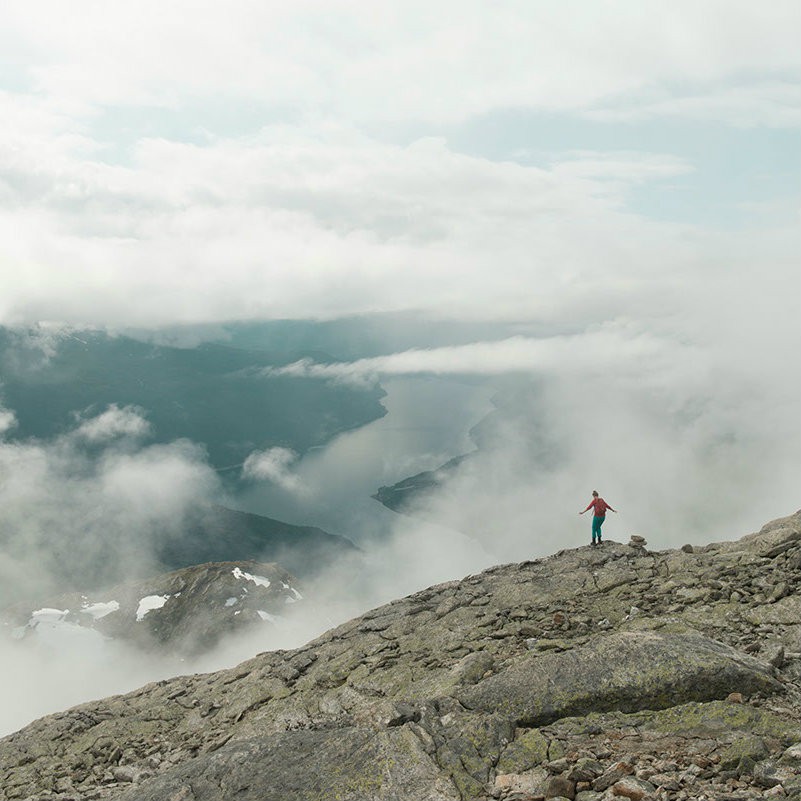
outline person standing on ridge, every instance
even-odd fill
[[[601,527],[605,519],[606,509],[616,513],[617,511],[601,498],[595,489],[592,493],[593,499],[585,510],[579,512],[580,515],[592,508],[594,511],[592,527],[592,545],[596,546],[596,536],[598,545],[602,542],[601,531]]]

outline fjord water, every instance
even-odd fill
[[[322,447],[311,449],[293,465],[293,473],[297,480],[283,488],[274,483],[250,484],[237,497],[241,508],[279,518],[295,524],[314,525],[363,543],[383,536],[392,526],[397,516],[370,497],[378,488],[424,471],[435,469],[453,457],[476,449],[469,432],[492,408],[493,388],[484,383],[463,381],[433,376],[421,377],[402,376],[381,381],[387,395],[382,401],[388,412],[385,416],[357,429],[342,433]]]

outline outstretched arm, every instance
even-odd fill
[[[578,513],[581,514],[582,514],[589,510],[589,509],[593,507],[593,503],[595,502],[591,502],[586,509]]]
[[[607,508],[611,511],[617,513],[617,510],[613,509],[612,507],[607,504]]]

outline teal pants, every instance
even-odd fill
[[[599,542],[601,539],[601,527],[605,519],[605,516],[594,516],[592,524],[592,538],[593,542],[597,539]]]

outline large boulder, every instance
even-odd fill
[[[239,801],[318,801],[322,799],[337,799],[341,801],[406,801],[411,798],[429,801],[458,801],[460,797],[453,784],[444,777],[432,756],[426,753],[420,740],[409,728],[396,728],[377,732],[366,727],[317,731],[311,730],[291,731],[269,737],[231,743],[212,753],[203,755],[164,775],[132,789],[120,797],[120,801],[217,801],[235,798]]]
[[[697,635],[680,635],[651,632],[621,632],[595,638],[585,645],[568,652],[527,657],[515,663],[499,674],[456,694],[466,708],[509,715],[522,725],[543,725],[559,718],[613,709],[625,712],[665,708],[690,701],[707,701],[726,698],[731,692],[779,692],[783,686],[773,677],[771,667],[722,643]]]

